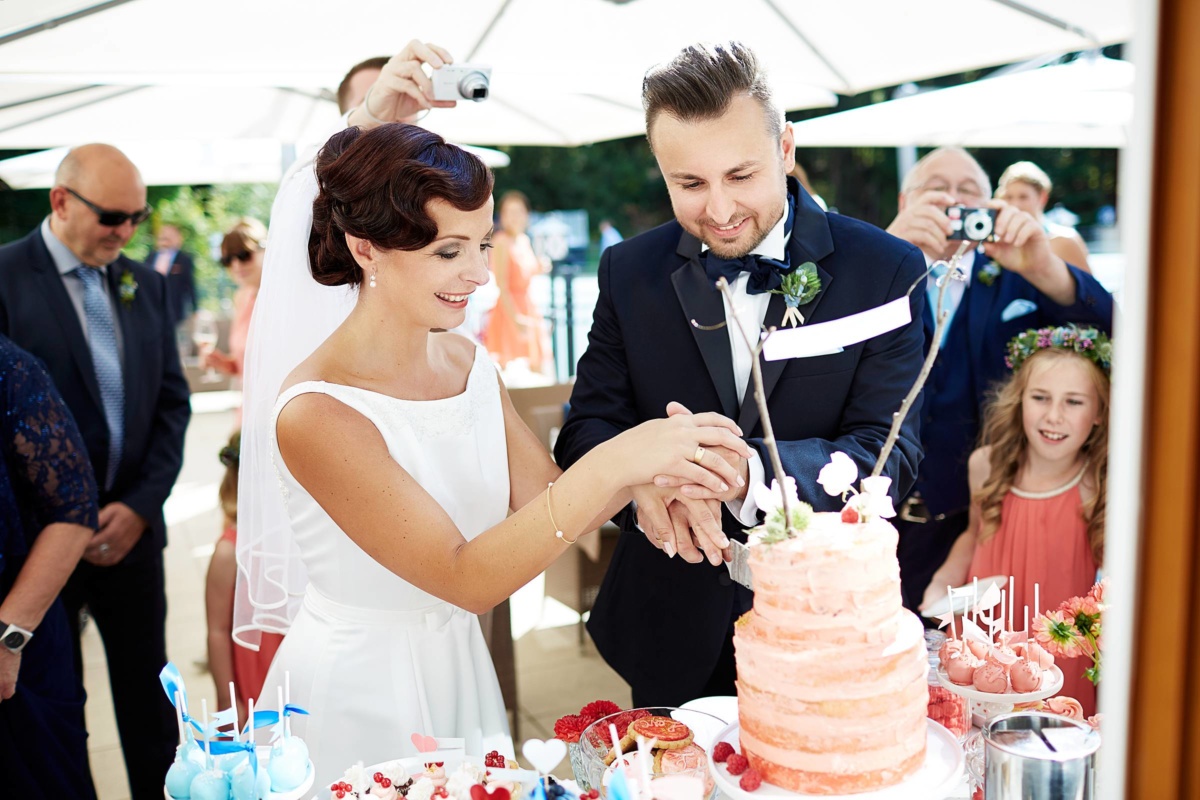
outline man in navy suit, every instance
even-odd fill
[[[837,319],[901,298],[926,270],[919,250],[871,226],[823,211],[789,174],[794,164],[793,134],[774,105],[752,52],[737,43],[712,48],[692,46],[646,76],[643,95],[649,141],[666,181],[676,220],[606,249],[600,261],[598,299],[587,350],[582,357],[568,415],[555,447],[559,463],[568,467],[597,444],[645,420],[664,416],[669,401],[682,402],[671,413],[718,411],[737,421],[757,455],[749,462],[726,452],[703,451],[701,461],[722,456],[739,468],[742,482],[717,497],[694,487],[639,487],[632,493],[636,504],[615,518],[623,531],[587,625],[603,657],[631,684],[635,705],[676,705],[699,696],[734,694],[733,622],[751,606],[752,593],[731,581],[720,550],[759,520],[749,486],[775,478],[763,443],[762,422],[749,385],[751,357],[715,284],[716,274],[727,274],[738,311],[754,339],[759,325],[780,326],[786,304],[781,296],[760,291],[778,284],[780,271],[793,271],[809,261],[822,286],[800,309],[806,324]],[[915,291],[909,301],[912,323],[834,354],[762,363],[764,387],[785,473],[797,480],[800,497],[819,510],[839,510],[843,504],[816,485],[818,472],[836,450],[850,454],[865,477],[871,471],[896,413],[921,368],[923,292]],[[915,412],[906,421],[885,470],[897,498],[907,493],[921,456]]]
[[[145,264],[166,278],[169,308],[176,325],[184,323],[197,305],[194,275],[194,264],[191,256],[182,249],[183,238],[178,226],[168,223],[160,226],[156,238],[156,250],[149,255]]]
[[[902,502],[895,524],[900,532],[899,553],[904,604],[914,611],[926,601],[945,594],[945,586],[929,585],[935,572],[941,566],[958,536],[966,530],[970,502],[966,461],[977,444],[987,391],[1008,376],[1004,347],[1011,338],[1026,329],[1075,323],[1094,325],[1107,332],[1112,329],[1113,297],[1088,273],[1071,266],[1050,251],[1048,236],[1039,222],[1028,213],[991,198],[991,184],[985,171],[964,149],[949,147],[932,151],[916,164],[903,183],[898,215],[887,231],[920,247],[928,261],[950,257],[963,242],[947,239],[953,227],[945,209],[955,205],[995,208],[997,241],[967,251],[961,262],[968,274],[967,282],[950,282],[944,306],[950,315],[938,358],[925,388],[921,425],[925,456],[913,492]],[[933,313],[928,306],[923,316],[927,340],[931,341],[934,331]],[[931,276],[927,289],[932,299],[936,290]]]
[[[81,607],[87,605],[104,641],[119,733],[133,798],[159,798],[177,738],[173,711],[156,677],[166,661],[163,556],[165,542],[164,503],[181,468],[185,432],[190,416],[188,388],[180,367],[165,281],[157,272],[119,254],[148,213],[145,187],[136,168],[118,149],[95,143],[72,149],[60,166],[50,196],[51,214],[27,237],[0,248],[0,332],[42,360],[79,425],[99,487],[99,527],[62,594],[74,634],[77,674],[82,676],[77,627]]]

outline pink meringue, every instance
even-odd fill
[[[1026,693],[1038,691],[1042,687],[1043,677],[1043,671],[1037,663],[1026,660],[1021,660],[1010,666],[1009,677],[1014,691],[1020,693]]]
[[[968,650],[952,656],[946,664],[947,676],[952,683],[965,686],[973,684],[975,673],[981,663]]]
[[[999,694],[1006,693],[1009,687],[1008,678],[1003,667],[995,662],[987,663],[976,669],[973,678],[973,684],[975,689],[982,692]]]

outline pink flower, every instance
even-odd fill
[[[1089,594],[1079,597],[1073,597],[1066,601],[1060,606],[1060,610],[1066,611],[1069,618],[1077,618],[1081,615],[1086,615],[1092,617],[1099,617],[1101,613],[1101,608],[1099,602]]]
[[[1068,620],[1062,610],[1038,616],[1032,625],[1035,638],[1051,655],[1074,658],[1082,654],[1082,643],[1080,635],[1073,625],[1073,620]]]
[[[1097,714],[1087,718],[1086,722],[1095,730],[1099,731],[1101,728],[1103,714]]]
[[[1050,713],[1056,714],[1076,720],[1081,722],[1085,721],[1082,706],[1076,699],[1064,696],[1050,697],[1046,702],[1046,710]]]
[[[1106,577],[1094,585],[1090,591],[1089,594],[1095,601],[1103,607],[1105,600],[1105,596],[1110,580]]]

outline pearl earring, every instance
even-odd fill
[[[376,288],[376,282],[377,266],[372,271],[369,281],[369,288]]]

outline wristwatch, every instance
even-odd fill
[[[14,624],[10,624],[0,621],[0,644],[11,653],[19,654],[28,643],[33,636],[32,632],[24,629]]]

